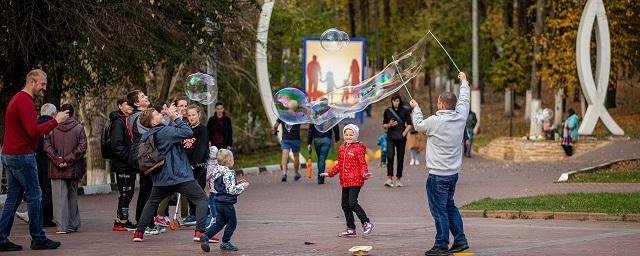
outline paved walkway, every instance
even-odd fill
[[[361,191],[360,202],[373,222],[378,226],[369,238],[340,238],[336,235],[345,228],[340,203],[340,190],[337,177],[329,180],[326,185],[318,185],[312,180],[281,183],[277,172],[245,177],[253,184],[240,198],[237,207],[239,223],[232,241],[241,251],[222,255],[348,255],[348,248],[357,245],[373,245],[372,255],[421,255],[432,246],[435,230],[426,203],[424,166],[410,166],[406,160],[404,181],[405,187],[392,189],[382,186],[387,172],[377,167],[377,159],[369,164],[374,176]],[[640,251],[640,223],[540,220],[513,220],[465,218],[465,229],[473,252],[479,255],[633,255]],[[576,191],[640,191],[640,184],[554,184],[561,173],[619,158],[640,157],[640,141],[616,142],[595,151],[564,162],[536,163],[509,163],[477,158],[465,159],[456,197],[459,205],[485,197],[508,197]],[[191,242],[193,229],[185,228],[156,236],[146,236],[145,243],[133,243],[129,232],[111,232],[116,203],[116,194],[80,197],[83,225],[79,232],[66,235],[56,235],[54,229],[47,229],[47,234],[52,238],[61,240],[63,244],[59,250],[43,252],[39,255],[168,255],[203,254],[196,243]],[[381,129],[379,121],[368,122],[361,136],[370,148],[375,149],[375,139]],[[17,220],[11,238],[15,242],[29,247],[28,226]],[[20,253],[7,253],[2,255],[37,255],[29,248]],[[219,255],[219,249],[213,248],[212,252]],[[314,245],[304,245],[310,241]]]

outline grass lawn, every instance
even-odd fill
[[[579,183],[640,183],[640,170],[611,170],[607,169],[590,173],[578,173],[571,176],[568,182]]]
[[[500,199],[486,198],[465,205],[460,209],[475,210],[516,210],[539,211],[570,212],[591,212],[615,214],[632,213],[640,213],[640,192],[634,192],[632,193],[579,193],[557,194],[517,198]]]

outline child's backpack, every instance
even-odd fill
[[[115,154],[112,149],[111,146],[111,129],[112,123],[109,123],[111,124],[107,126],[103,129],[101,137],[101,151],[103,159],[113,159],[115,158]]]
[[[142,174],[146,175],[150,175],[154,173],[164,165],[165,155],[159,152],[155,144],[155,135],[150,135],[145,141],[141,141],[137,148],[138,169]]]

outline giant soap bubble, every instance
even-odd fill
[[[296,88],[283,88],[274,95],[274,112],[284,122],[291,125],[295,124],[312,123],[319,131],[326,132],[344,119],[350,117],[363,110],[370,104],[377,102],[395,93],[419,73],[425,60],[424,55],[426,48],[426,37],[424,37],[411,47],[397,55],[392,56],[395,60],[378,73],[354,86],[343,86],[329,92],[324,96],[314,101],[309,102],[306,94]],[[345,94],[354,100],[344,101],[340,100]]]
[[[321,46],[324,50],[329,51],[335,51],[339,50],[348,45],[350,41],[349,36],[346,32],[333,28],[332,28],[323,32],[321,36]]]
[[[202,104],[207,105],[216,102],[217,98],[217,86],[214,78],[210,75],[197,72],[188,76],[186,85],[184,90],[186,95],[190,100],[198,102]]]

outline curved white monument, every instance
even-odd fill
[[[605,10],[603,0],[589,0],[584,8],[578,30],[576,46],[577,70],[583,94],[588,104],[587,110],[585,114],[579,130],[579,135],[591,135],[599,118],[601,118],[604,124],[613,135],[624,135],[623,131],[613,119],[606,109],[604,105],[609,80],[611,57],[611,49],[608,24]],[[595,24],[597,51],[597,58],[595,80],[591,69],[590,46],[592,29]]]

